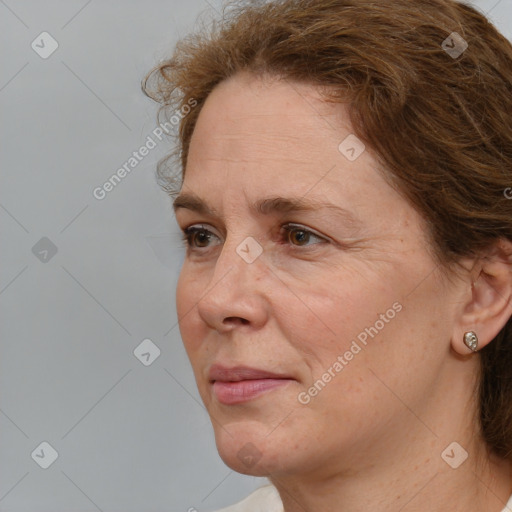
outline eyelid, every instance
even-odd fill
[[[309,233],[314,236],[325,241],[329,240],[324,236],[313,230],[301,224],[291,223],[287,223],[280,227],[281,230],[286,230],[284,231],[289,232],[295,229],[300,230],[302,230]]]
[[[200,223],[195,223],[197,224],[192,224],[189,226],[185,227],[181,229],[184,234],[188,234],[193,232],[196,231],[203,231],[203,230],[214,235],[218,238],[218,235],[213,231],[211,230],[213,229],[211,225]]]
[[[298,249],[302,248],[303,250],[320,244],[318,243],[305,245],[303,246],[291,244],[287,241],[283,242],[282,237],[283,232],[288,233],[294,230],[301,230],[318,239],[323,243],[329,243],[330,240],[326,237],[311,229],[301,224],[293,223],[289,222],[279,227],[279,236],[278,243],[289,245]],[[208,232],[209,235],[213,235],[218,239],[220,238],[210,228],[212,227],[207,224],[197,223],[186,227],[182,228],[183,236],[183,241],[185,242],[185,246],[193,250],[199,251],[208,249],[208,247],[196,248],[188,243],[188,239],[194,232],[201,231]]]

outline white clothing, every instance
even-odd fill
[[[284,512],[283,506],[277,489],[272,485],[266,485],[258,489],[241,501],[235,504],[219,510],[215,512]]]

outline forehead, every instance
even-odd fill
[[[351,188],[370,185],[380,178],[375,171],[376,163],[368,151],[364,151],[355,161],[350,161],[340,152],[339,145],[348,137],[354,137],[345,105],[326,103],[318,88],[314,86],[266,77],[258,77],[249,73],[239,73],[217,86],[208,97],[200,113],[191,139],[184,182],[190,187],[201,188],[222,182],[232,188],[242,182],[251,190],[271,185],[280,189],[286,189],[300,195],[314,187],[317,194],[324,195],[342,185],[349,193]]]
[[[281,155],[287,158],[293,157],[298,148],[302,148],[299,156],[303,157],[309,155],[313,158],[318,157],[329,147],[332,155],[337,157],[337,148],[343,134],[351,133],[343,105],[328,104],[323,99],[318,88],[311,85],[296,83],[271,77],[261,77],[243,71],[218,85],[208,97],[199,116],[194,132],[193,139],[202,138],[201,150],[218,150],[219,154],[233,153],[229,157],[236,158],[236,149],[258,151],[258,159],[279,159]],[[204,147],[204,142],[211,142],[208,146]],[[317,145],[323,141],[322,148]],[[243,153],[239,158],[243,162]]]

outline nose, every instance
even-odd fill
[[[226,241],[216,262],[204,294],[198,303],[198,312],[201,318],[207,325],[221,333],[226,333],[238,326],[249,325],[253,328],[259,328],[266,322],[268,315],[268,299],[264,291],[265,284],[268,280],[263,278],[271,273],[263,261],[262,254],[252,261],[246,255],[248,247],[239,241],[235,245]]]

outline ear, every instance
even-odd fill
[[[512,242],[501,238],[477,258],[473,260],[473,267],[467,276],[467,287],[460,315],[455,325],[452,340],[452,348],[461,355],[466,355],[472,352],[464,343],[464,334],[471,330],[478,336],[478,350],[490,343],[505,325],[512,315]]]

